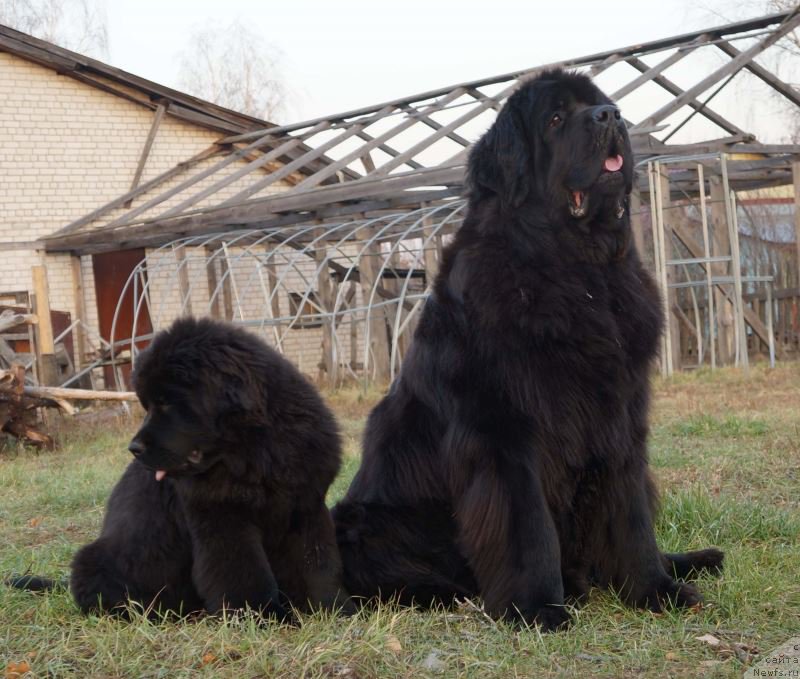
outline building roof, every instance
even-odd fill
[[[39,64],[91,86],[154,110],[161,104],[168,104],[168,113],[173,116],[201,126],[232,134],[272,126],[269,121],[237,112],[135,75],[92,58],[77,53],[0,24],[0,50]]]

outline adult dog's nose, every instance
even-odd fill
[[[598,106],[592,107],[591,112],[592,119],[597,123],[604,125],[616,124],[621,118],[621,114],[618,108],[613,105],[600,105]]]
[[[143,443],[137,439],[133,439],[128,446],[128,450],[136,457],[138,457],[144,453],[145,447]]]

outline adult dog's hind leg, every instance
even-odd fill
[[[605,506],[597,506],[598,522],[595,526],[595,550],[598,560],[596,567],[602,583],[613,586],[629,604],[659,612],[665,604],[689,607],[703,601],[699,591],[691,584],[678,581],[667,568],[668,562],[657,546],[653,522],[653,508],[655,504],[655,488],[643,462],[642,469],[630,471],[624,475],[618,473],[605,479],[605,484],[615,484],[615,492],[603,496],[606,500]]]

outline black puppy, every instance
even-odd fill
[[[535,622],[550,630],[568,621],[564,594],[582,596],[591,584],[616,588],[630,604],[658,610],[668,601],[688,607],[701,600],[696,587],[676,579],[701,568],[719,569],[724,555],[717,550],[662,556],[652,527],[657,500],[647,461],[649,378],[661,330],[661,306],[658,291],[632,246],[628,198],[632,187],[633,157],[625,125],[616,106],[585,77],[554,69],[523,85],[508,101],[492,127],[475,146],[469,159],[469,204],[464,223],[450,245],[398,379],[369,417],[362,464],[344,500],[333,510],[347,586],[354,595],[397,597],[420,604],[479,594],[491,614]]]
[[[124,612],[130,600],[153,610],[189,612],[248,607],[285,618],[288,604],[301,608],[350,606],[341,585],[341,565],[325,495],[340,465],[340,442],[335,420],[312,385],[287,361],[252,334],[234,326],[208,320],[182,319],[157,336],[137,361],[134,379],[138,397],[148,414],[129,446],[135,458],[111,493],[100,538],[79,550],[73,561],[70,588],[80,609]],[[42,583],[36,580],[27,583],[31,589]],[[16,583],[25,587],[25,577]]]

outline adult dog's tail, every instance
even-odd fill
[[[667,572],[673,574],[676,579],[683,580],[696,579],[699,575],[706,573],[717,575],[721,573],[723,568],[724,552],[716,548],[709,548],[705,549],[681,553],[666,553],[662,555]]]
[[[31,575],[13,575],[5,580],[5,585],[18,589],[37,592],[42,592],[60,589],[69,589],[69,583],[67,579],[55,579]]]

